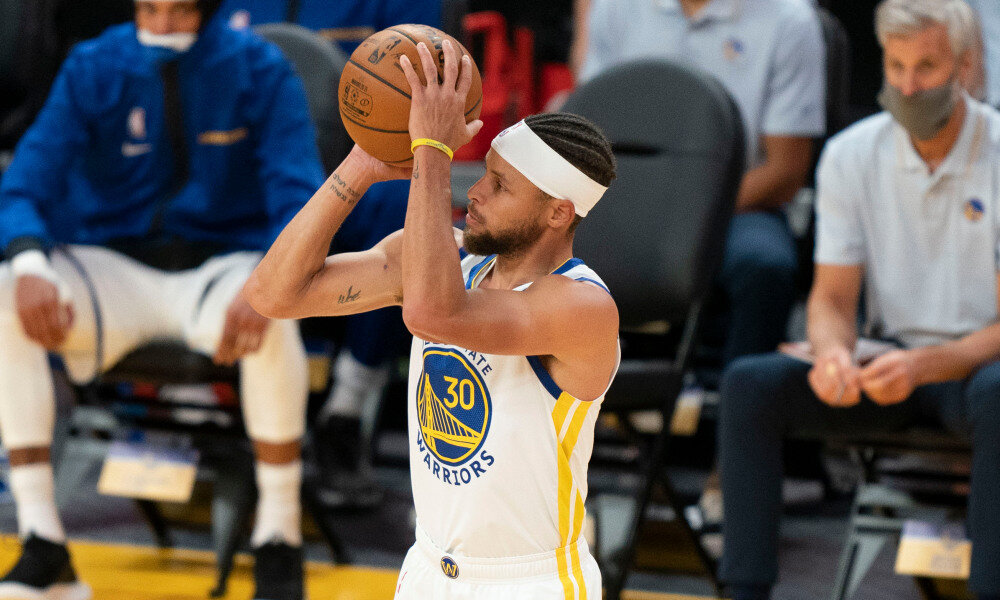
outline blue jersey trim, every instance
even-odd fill
[[[610,291],[604,284],[599,281],[589,278],[585,277],[575,278],[575,281],[584,281],[592,283],[598,286],[605,291],[610,295]]]
[[[457,250],[459,251],[460,260],[464,260],[469,254],[464,248],[465,247],[461,247]]]
[[[561,389],[554,381],[542,364],[539,356],[527,356],[527,361],[542,384],[545,388],[554,398],[558,400],[562,393]]]
[[[490,263],[490,261],[494,259],[496,255],[491,255],[484,258],[481,262],[476,265],[471,269],[466,282],[466,289],[472,289],[472,285],[475,278],[484,267]]]
[[[552,274],[560,275],[577,266],[584,264],[582,260],[574,257],[568,260],[555,270]]]

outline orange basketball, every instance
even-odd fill
[[[414,24],[405,24],[388,28],[371,35],[354,51],[342,73],[339,86],[339,103],[341,116],[348,133],[359,146],[374,157],[384,162],[397,165],[409,165],[412,161],[408,125],[410,102],[410,87],[399,63],[399,57],[407,55],[422,83],[425,81],[416,45],[423,41],[437,60],[438,79],[443,78],[444,58],[442,43],[448,38],[463,55],[469,52],[451,36],[433,27]],[[480,74],[473,61],[472,84],[468,93],[465,113],[467,123],[479,118],[482,104],[482,84]]]

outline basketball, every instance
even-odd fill
[[[447,38],[462,55],[470,53],[451,36],[433,27],[413,24],[404,24],[382,30],[367,38],[352,54],[342,73],[339,86],[339,99],[340,113],[347,132],[360,147],[377,159],[390,164],[405,166],[412,163],[408,125],[410,102],[410,88],[399,62],[400,57],[406,54],[423,84],[424,78],[416,45],[423,41],[437,60],[438,79],[443,78],[444,58],[442,43]],[[466,123],[479,118],[482,104],[482,84],[480,74],[473,61],[472,80],[466,103]]]

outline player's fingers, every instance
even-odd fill
[[[843,407],[851,407],[860,403],[861,395],[860,397],[861,391],[857,385],[847,385],[842,396],[841,396],[839,405]]]
[[[810,386],[817,397],[825,403],[829,403],[833,400],[832,396],[834,392],[833,380],[825,375],[821,367],[817,365],[812,368],[808,374],[808,379]]]
[[[427,87],[436,86],[438,81],[438,76],[436,62],[425,42],[421,42],[416,46],[424,74]]]
[[[476,135],[483,127],[483,122],[478,119],[467,124],[467,131],[469,135],[470,139]]]
[[[399,62],[405,77],[411,88],[411,95],[417,95],[422,89],[422,85],[409,58],[405,54],[400,57]]]
[[[464,100],[466,98],[471,87],[472,77],[472,62],[468,55],[463,54],[460,61],[460,72],[457,90],[459,97]]]
[[[63,325],[63,321],[61,308],[57,302],[53,302],[50,304],[46,304],[44,317],[46,328],[47,348],[52,349],[57,348],[64,341],[65,335],[65,329]]]
[[[459,77],[459,65],[454,46],[449,39],[445,39],[442,44],[442,50],[444,58],[444,79],[443,84],[447,90],[455,90]]]
[[[217,364],[231,364],[232,360],[231,358],[236,341],[236,330],[232,323],[227,319],[216,353],[213,359]]]
[[[862,380],[872,379],[880,377],[893,370],[895,363],[886,360],[876,359],[861,370],[860,373]]]
[[[25,312],[22,318],[22,324],[24,329],[25,335],[44,347],[48,347],[49,341],[44,316],[36,309]]]

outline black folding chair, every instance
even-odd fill
[[[652,323],[666,324],[669,333],[655,338],[656,349],[650,356],[634,356],[625,343],[620,371],[604,402],[604,411],[623,414],[654,409],[662,414],[664,427],[651,441],[643,458],[643,477],[623,552],[614,565],[604,564],[608,599],[618,599],[632,564],[638,532],[657,484],[672,498],[672,488],[663,470],[671,419],[698,330],[700,312],[723,253],[727,229],[744,167],[744,134],[738,108],[721,84],[709,76],[667,61],[647,60],[625,64],[610,70],[582,86],[571,97],[563,109],[592,119],[610,138],[618,163],[618,178],[576,234],[575,252],[605,279],[619,307],[624,340],[628,341],[629,332]],[[696,547],[701,548],[685,521],[679,518]],[[713,571],[709,557],[701,550],[701,560]],[[675,514],[681,515],[681,506],[674,505]]]

